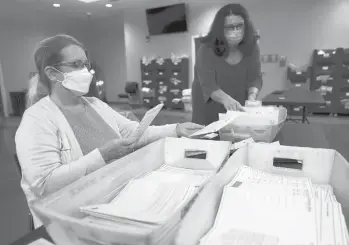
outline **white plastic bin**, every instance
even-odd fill
[[[236,151],[229,159],[223,168],[201,192],[194,203],[190,208],[183,221],[176,237],[176,244],[179,245],[183,244],[190,245],[198,244],[199,240],[212,228],[219,206],[224,186],[233,179],[241,165],[246,165],[265,172],[289,176],[307,177],[311,179],[314,184],[330,184],[332,187],[337,200],[341,204],[343,213],[345,217],[347,226],[349,225],[349,164],[340,153],[334,150],[326,149],[282,146],[274,144],[254,143],[256,144],[250,144]],[[303,161],[303,169],[297,170],[273,167],[273,157],[278,157],[298,159]]]
[[[86,215],[79,211],[79,207],[89,205],[106,203],[114,198],[119,192],[131,179],[139,177],[154,170],[159,168],[163,164],[180,167],[185,167],[195,169],[209,169],[218,170],[219,166],[228,159],[231,146],[231,142],[225,142],[176,138],[167,138],[153,143],[90,174],[80,179],[59,191],[33,204],[34,211],[42,221],[56,245],[117,245],[126,244],[130,245],[147,244],[168,244],[172,241],[177,229],[181,218],[187,207],[185,206],[171,217],[169,224],[161,227],[157,230],[153,232],[146,230],[142,232],[137,231],[134,235],[132,232],[125,233],[116,225],[109,226],[98,224],[93,224],[83,220]],[[189,159],[190,166],[178,166],[178,161],[185,159],[185,150],[198,150],[207,152],[206,159],[202,160],[198,159]],[[163,231],[168,229],[168,233],[161,237],[155,235],[159,230]]]
[[[255,142],[262,142],[271,143],[275,137],[282,127],[287,118],[287,109],[283,107],[274,107],[278,112],[278,121],[270,123],[269,120],[259,119],[265,121],[265,123],[256,121],[256,117],[254,116],[242,115],[244,116],[239,117],[231,123],[225,127],[219,132],[221,140],[228,141],[238,141],[246,139],[252,137]],[[219,114],[219,118],[220,120],[229,116],[226,114]],[[252,108],[247,107],[246,110],[258,110],[258,107]],[[247,123],[246,122],[248,118],[252,119]]]

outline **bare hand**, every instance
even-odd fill
[[[129,154],[134,151],[135,147],[135,143],[133,139],[115,139],[110,141],[101,147],[99,150],[105,162],[110,162],[108,161],[119,159]]]
[[[196,124],[189,122],[186,123],[178,124],[176,130],[178,138],[179,137],[188,137],[194,133],[204,128],[204,126]]]
[[[226,110],[229,111],[244,111],[244,110],[239,102],[232,98],[233,97],[228,96],[225,100],[224,98],[223,104]]]

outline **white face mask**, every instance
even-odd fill
[[[92,82],[93,76],[86,67],[85,69],[70,72],[68,73],[62,73],[64,77],[64,79],[62,82],[63,87],[64,87],[72,91],[76,96],[80,96],[84,95],[88,93],[91,82]]]
[[[225,36],[228,42],[232,44],[238,44],[242,41],[244,34],[244,30],[230,30],[232,31],[227,31],[225,34]]]
[[[224,29],[224,33],[225,37],[229,43],[230,44],[238,45],[243,39],[244,35],[244,20],[241,16],[233,15],[234,14],[225,17]]]

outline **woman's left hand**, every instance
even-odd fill
[[[178,124],[176,130],[178,138],[179,137],[188,137],[194,133],[204,128],[204,126],[196,124],[189,122],[185,122],[187,123]]]
[[[257,95],[255,94],[250,94],[248,97],[248,101],[255,102],[256,100]]]

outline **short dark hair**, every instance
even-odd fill
[[[209,45],[214,51],[217,56],[222,56],[226,57],[229,53],[229,48],[228,43],[224,35],[224,29],[225,19],[227,16],[234,15],[241,16],[244,20],[245,30],[243,39],[239,45],[239,50],[246,56],[250,55],[253,50],[255,45],[257,45],[257,39],[258,39],[256,31],[251,21],[247,10],[240,4],[229,4],[222,7],[216,14],[212,23],[210,30],[206,36],[202,38],[201,42]]]

